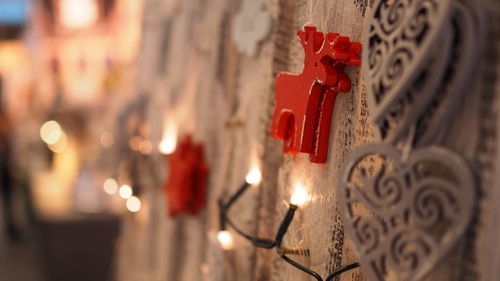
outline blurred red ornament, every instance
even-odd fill
[[[168,204],[168,212],[169,216],[173,217],[183,212],[195,215],[201,209],[205,207],[205,191],[209,168],[204,159],[204,149],[202,144],[194,144],[190,136],[187,136],[179,143],[176,149],[169,159],[169,172],[168,179],[165,186],[165,192]]]
[[[315,27],[307,26],[303,30],[299,30],[297,34],[305,53],[303,72],[299,75],[284,73],[280,73],[276,78],[275,94],[276,104],[271,127],[271,136],[276,139],[284,140],[283,149],[284,153],[293,154],[301,152],[310,154],[310,161],[316,163],[325,163],[327,159],[331,121],[336,96],[338,92],[350,92],[351,83],[349,78],[344,72],[344,66],[361,66],[361,60],[359,54],[361,50],[361,42],[350,42],[349,37],[340,36],[336,33],[329,33],[325,35],[321,32],[317,32]]]

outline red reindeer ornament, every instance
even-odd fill
[[[360,55],[362,45],[358,42],[350,42],[349,37],[345,37],[335,33],[329,33],[325,35],[321,32],[317,32],[315,27],[307,26],[303,30],[299,30],[297,34],[305,53],[303,73],[297,75],[285,73],[280,73],[276,78],[275,94],[276,104],[271,127],[271,137],[280,140],[284,140],[283,149],[284,153],[293,154],[301,152],[310,154],[310,161],[314,163],[325,163],[327,159],[331,121],[334,104],[337,93],[350,91],[351,84],[349,78],[344,72],[344,66],[361,66]]]
[[[204,149],[202,144],[194,144],[191,137],[187,136],[179,143],[175,151],[171,156],[169,160],[169,171],[168,180],[165,186],[165,192],[168,204],[168,212],[169,216],[173,217],[180,213],[184,212],[194,215],[201,209],[205,207],[205,190],[209,167],[204,158]]]

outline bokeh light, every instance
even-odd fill
[[[118,184],[115,179],[111,178],[109,178],[105,180],[103,184],[103,189],[107,194],[112,195],[117,193],[118,189]]]
[[[90,26],[97,20],[98,14],[98,8],[95,0],[60,0],[60,17],[62,25],[68,28],[85,28]]]
[[[127,211],[128,210],[131,212],[138,212],[141,208],[141,202],[139,198],[135,196],[131,196],[133,197],[128,198],[126,202]]]
[[[58,122],[54,121],[55,120],[51,120],[46,122],[41,126],[40,131],[40,136],[43,141],[47,144],[55,144],[59,141],[62,136],[63,133],[61,127]]]
[[[110,132],[105,132],[101,134],[100,141],[101,145],[105,148],[109,148],[113,146],[114,142],[114,137],[112,133]]]
[[[129,185],[125,184],[121,186],[120,185],[119,192],[118,190],[120,198],[126,199],[130,198],[132,195],[133,194],[132,189]]]
[[[226,230],[221,230],[223,231],[219,231],[217,235],[217,239],[224,250],[229,250],[233,248],[234,246],[234,240],[233,236],[230,232]]]

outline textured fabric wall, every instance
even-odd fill
[[[310,163],[307,154],[283,155],[281,149],[282,143],[270,138],[269,131],[274,104],[274,77],[280,72],[299,73],[303,66],[303,51],[295,35],[298,29],[307,24],[317,26],[319,31],[339,33],[361,42],[370,6],[369,0],[262,0],[272,21],[269,31],[259,42],[256,53],[252,56],[242,53],[233,39],[234,22],[238,13],[244,13],[245,1],[219,0],[198,0],[170,1],[146,0],[142,51],[139,60],[137,87],[143,95],[150,95],[151,111],[150,122],[159,129],[164,118],[157,108],[167,108],[168,116],[177,124],[179,135],[190,133],[197,140],[204,142],[211,173],[208,186],[207,209],[197,216],[181,216],[174,219],[167,218],[161,189],[153,183],[147,188],[149,216],[145,221],[127,220],[118,262],[120,280],[157,280],[174,281],[209,280],[217,281],[242,280],[313,280],[280,259],[274,250],[257,250],[244,239],[237,237],[235,250],[224,252],[218,244],[215,237],[219,227],[217,198],[226,198],[238,188],[251,168],[257,166],[263,170],[263,183],[251,190],[235,205],[230,214],[242,229],[272,239],[286,209],[295,182],[302,182],[312,194],[313,201],[300,209],[285,239],[285,246],[309,248],[310,256],[297,259],[324,276],[343,265],[357,261],[341,221],[337,204],[337,174],[344,161],[355,148],[374,140],[360,68],[349,67],[346,71],[352,81],[352,91],[338,94],[333,115],[328,162],[321,165]],[[473,165],[480,178],[480,207],[471,227],[455,248],[432,272],[425,280],[494,280],[488,277],[494,265],[495,257],[487,256],[487,247],[497,233],[488,226],[493,219],[492,195],[496,187],[494,168],[497,143],[497,101],[493,74],[497,72],[498,40],[493,41],[485,55],[492,59],[483,62],[464,102],[458,108],[444,145],[460,152]],[[362,269],[355,269],[341,276],[340,280],[367,280]],[[495,1],[482,1],[492,7],[489,17],[493,18],[499,7]],[[492,25],[489,33],[492,37],[498,30]],[[158,170],[166,171],[161,158]],[[265,29],[257,20],[253,24]]]

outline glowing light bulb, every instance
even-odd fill
[[[106,193],[110,195],[116,194],[118,190],[118,184],[115,179],[111,178],[109,178],[105,180],[103,184],[103,188]]]
[[[91,25],[97,20],[98,14],[98,9],[95,0],[61,0],[60,17],[63,25],[69,28],[83,28],[87,27]]]
[[[166,140],[162,140],[159,145],[159,150],[161,153],[166,155],[171,154],[175,151],[176,145],[175,141]]]
[[[127,199],[126,204],[126,208],[131,212],[138,212],[141,208],[141,202],[139,198],[135,196],[131,196],[131,197]]]
[[[293,194],[292,194],[290,202],[295,205],[300,206],[302,206],[312,199],[310,195],[306,189],[301,183],[297,183],[295,186],[295,189]]]
[[[53,120],[52,120],[45,122],[40,129],[40,136],[43,141],[48,144],[55,144],[59,141],[62,136],[63,133],[59,123]]]
[[[120,197],[124,199],[127,199],[131,197],[132,195],[132,188],[128,185],[125,184],[120,187],[118,192]]]
[[[219,231],[217,235],[217,239],[224,250],[229,250],[233,248],[234,246],[234,241],[233,236],[229,231],[225,230],[221,231]]]
[[[261,173],[259,169],[255,167],[246,175],[246,181],[247,183],[255,185],[260,183],[261,179]]]
[[[165,125],[163,131],[162,140],[160,143],[158,148],[160,152],[161,153],[166,155],[171,154],[175,151],[176,146],[177,142],[177,135],[176,126],[174,121],[170,119],[169,119],[165,121]]]

